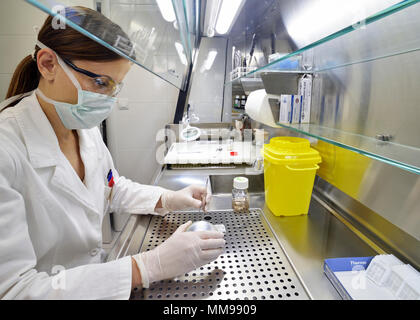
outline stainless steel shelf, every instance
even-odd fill
[[[285,128],[332,144],[361,154],[373,159],[395,166],[402,169],[416,174],[420,174],[420,149],[415,147],[400,144],[389,141],[382,141],[375,138],[345,131],[333,128],[330,128],[314,124],[284,124],[278,123],[279,127]]]
[[[316,73],[370,61],[420,50],[420,40],[412,30],[418,29],[420,23],[417,15],[413,14],[409,19],[404,15],[399,15],[399,11],[410,10],[419,10],[419,0],[405,0],[362,20],[357,22],[323,38],[307,45],[266,65],[246,73],[241,77],[248,78],[258,77],[263,72],[283,72]],[[286,60],[300,58],[300,66],[293,70],[286,70],[281,66]],[[390,33],[396,34],[395,38],[401,39],[398,43],[386,41],[374,35],[381,34],[391,38]]]
[[[264,88],[263,83],[261,78],[239,78],[241,79],[237,79],[232,82],[232,91],[233,93],[238,92],[244,92],[248,96],[250,92]]]

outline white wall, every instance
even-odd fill
[[[156,159],[156,150],[157,146],[156,137],[158,130],[163,129],[166,124],[173,122],[179,91],[180,90],[149,72],[134,64],[124,81],[125,85],[118,98],[128,99],[129,103],[128,110],[115,109],[107,121],[108,145],[110,151],[113,157],[116,167],[120,174],[140,183],[149,184],[159,165]]]
[[[13,74],[18,64],[28,55],[33,53],[35,49],[36,35],[33,29],[34,24],[41,27],[47,15],[31,5],[22,0],[1,0],[0,3],[0,100],[4,99],[6,94]]]
[[[28,55],[33,53],[35,49],[36,38],[36,34],[32,27],[36,26],[41,27],[48,15],[39,9],[29,4],[23,0],[0,0],[0,100],[4,99],[6,94],[13,74],[18,64]],[[88,7],[93,8],[94,4],[94,0],[62,0],[58,1],[64,5],[82,5]]]

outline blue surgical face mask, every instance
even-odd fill
[[[75,77],[63,60],[56,54],[58,62],[64,71],[78,90],[78,100],[77,104],[70,104],[53,100],[45,96],[43,92],[39,89],[35,90],[37,95],[46,102],[54,105],[55,109],[59,116],[63,124],[66,128],[71,130],[82,129],[90,129],[99,125],[109,116],[113,108],[117,104],[117,99],[106,95],[83,90]],[[40,48],[49,48],[38,41],[37,44]]]

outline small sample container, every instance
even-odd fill
[[[246,96],[243,95],[241,101],[240,107],[241,109],[245,109],[246,102],[247,100]]]
[[[187,228],[188,233],[189,232],[202,231],[217,231],[222,233],[226,233],[226,229],[224,225],[223,224],[215,225],[212,224],[206,221],[197,221],[193,223]]]
[[[234,104],[234,108],[240,108],[241,104],[241,100],[239,95],[236,95],[235,97]]]
[[[232,207],[235,213],[236,212],[249,212],[249,197],[248,190],[249,182],[247,178],[243,177],[236,177],[233,182],[232,197]]]

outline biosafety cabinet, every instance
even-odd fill
[[[153,183],[166,187],[176,188],[193,181],[200,183],[208,177],[216,200],[213,204],[215,222],[231,225],[229,252],[208,270],[204,268],[183,279],[178,292],[172,291],[170,282],[163,285],[164,295],[149,291],[141,294],[141,298],[175,298],[179,299],[230,298],[282,299],[301,298],[339,298],[322,272],[322,263],[328,258],[393,254],[405,263],[420,269],[420,50],[420,0],[331,1],[327,0],[129,0],[114,1],[93,1],[95,6],[125,30],[130,39],[113,39],[108,30],[98,30],[87,21],[66,19],[65,23],[176,87],[179,93],[168,128],[176,127],[182,120],[189,106],[199,118],[198,127],[232,129],[248,115],[253,129],[264,129],[268,134],[266,141],[275,136],[295,136],[309,139],[323,159],[315,181],[310,212],[307,217],[275,219],[265,207],[262,187],[251,192],[251,203],[255,209],[248,218],[222,215],[228,208],[229,179],[242,172],[246,166],[160,166]],[[132,253],[156,241],[155,237],[168,231],[176,222],[172,216],[163,222],[154,217],[145,222],[131,216],[110,254],[109,259]],[[301,79],[309,79],[309,92],[306,97],[309,107],[306,121],[281,121],[281,95],[301,95]],[[289,273],[291,277],[276,277],[276,272],[259,272],[257,267],[270,255],[261,255],[256,244],[269,248],[267,252],[276,252],[280,258],[272,262],[278,273]],[[264,90],[268,97],[268,114],[260,116],[248,101],[257,90]],[[50,14],[59,15],[59,1],[43,0],[25,0]],[[262,176],[252,175],[253,185],[258,186]],[[241,248],[233,242],[238,238],[245,239]],[[271,274],[273,279],[263,279],[262,274]],[[270,286],[266,281],[279,282]],[[241,224],[245,231],[235,228]],[[73,1],[61,1],[67,5]]]

